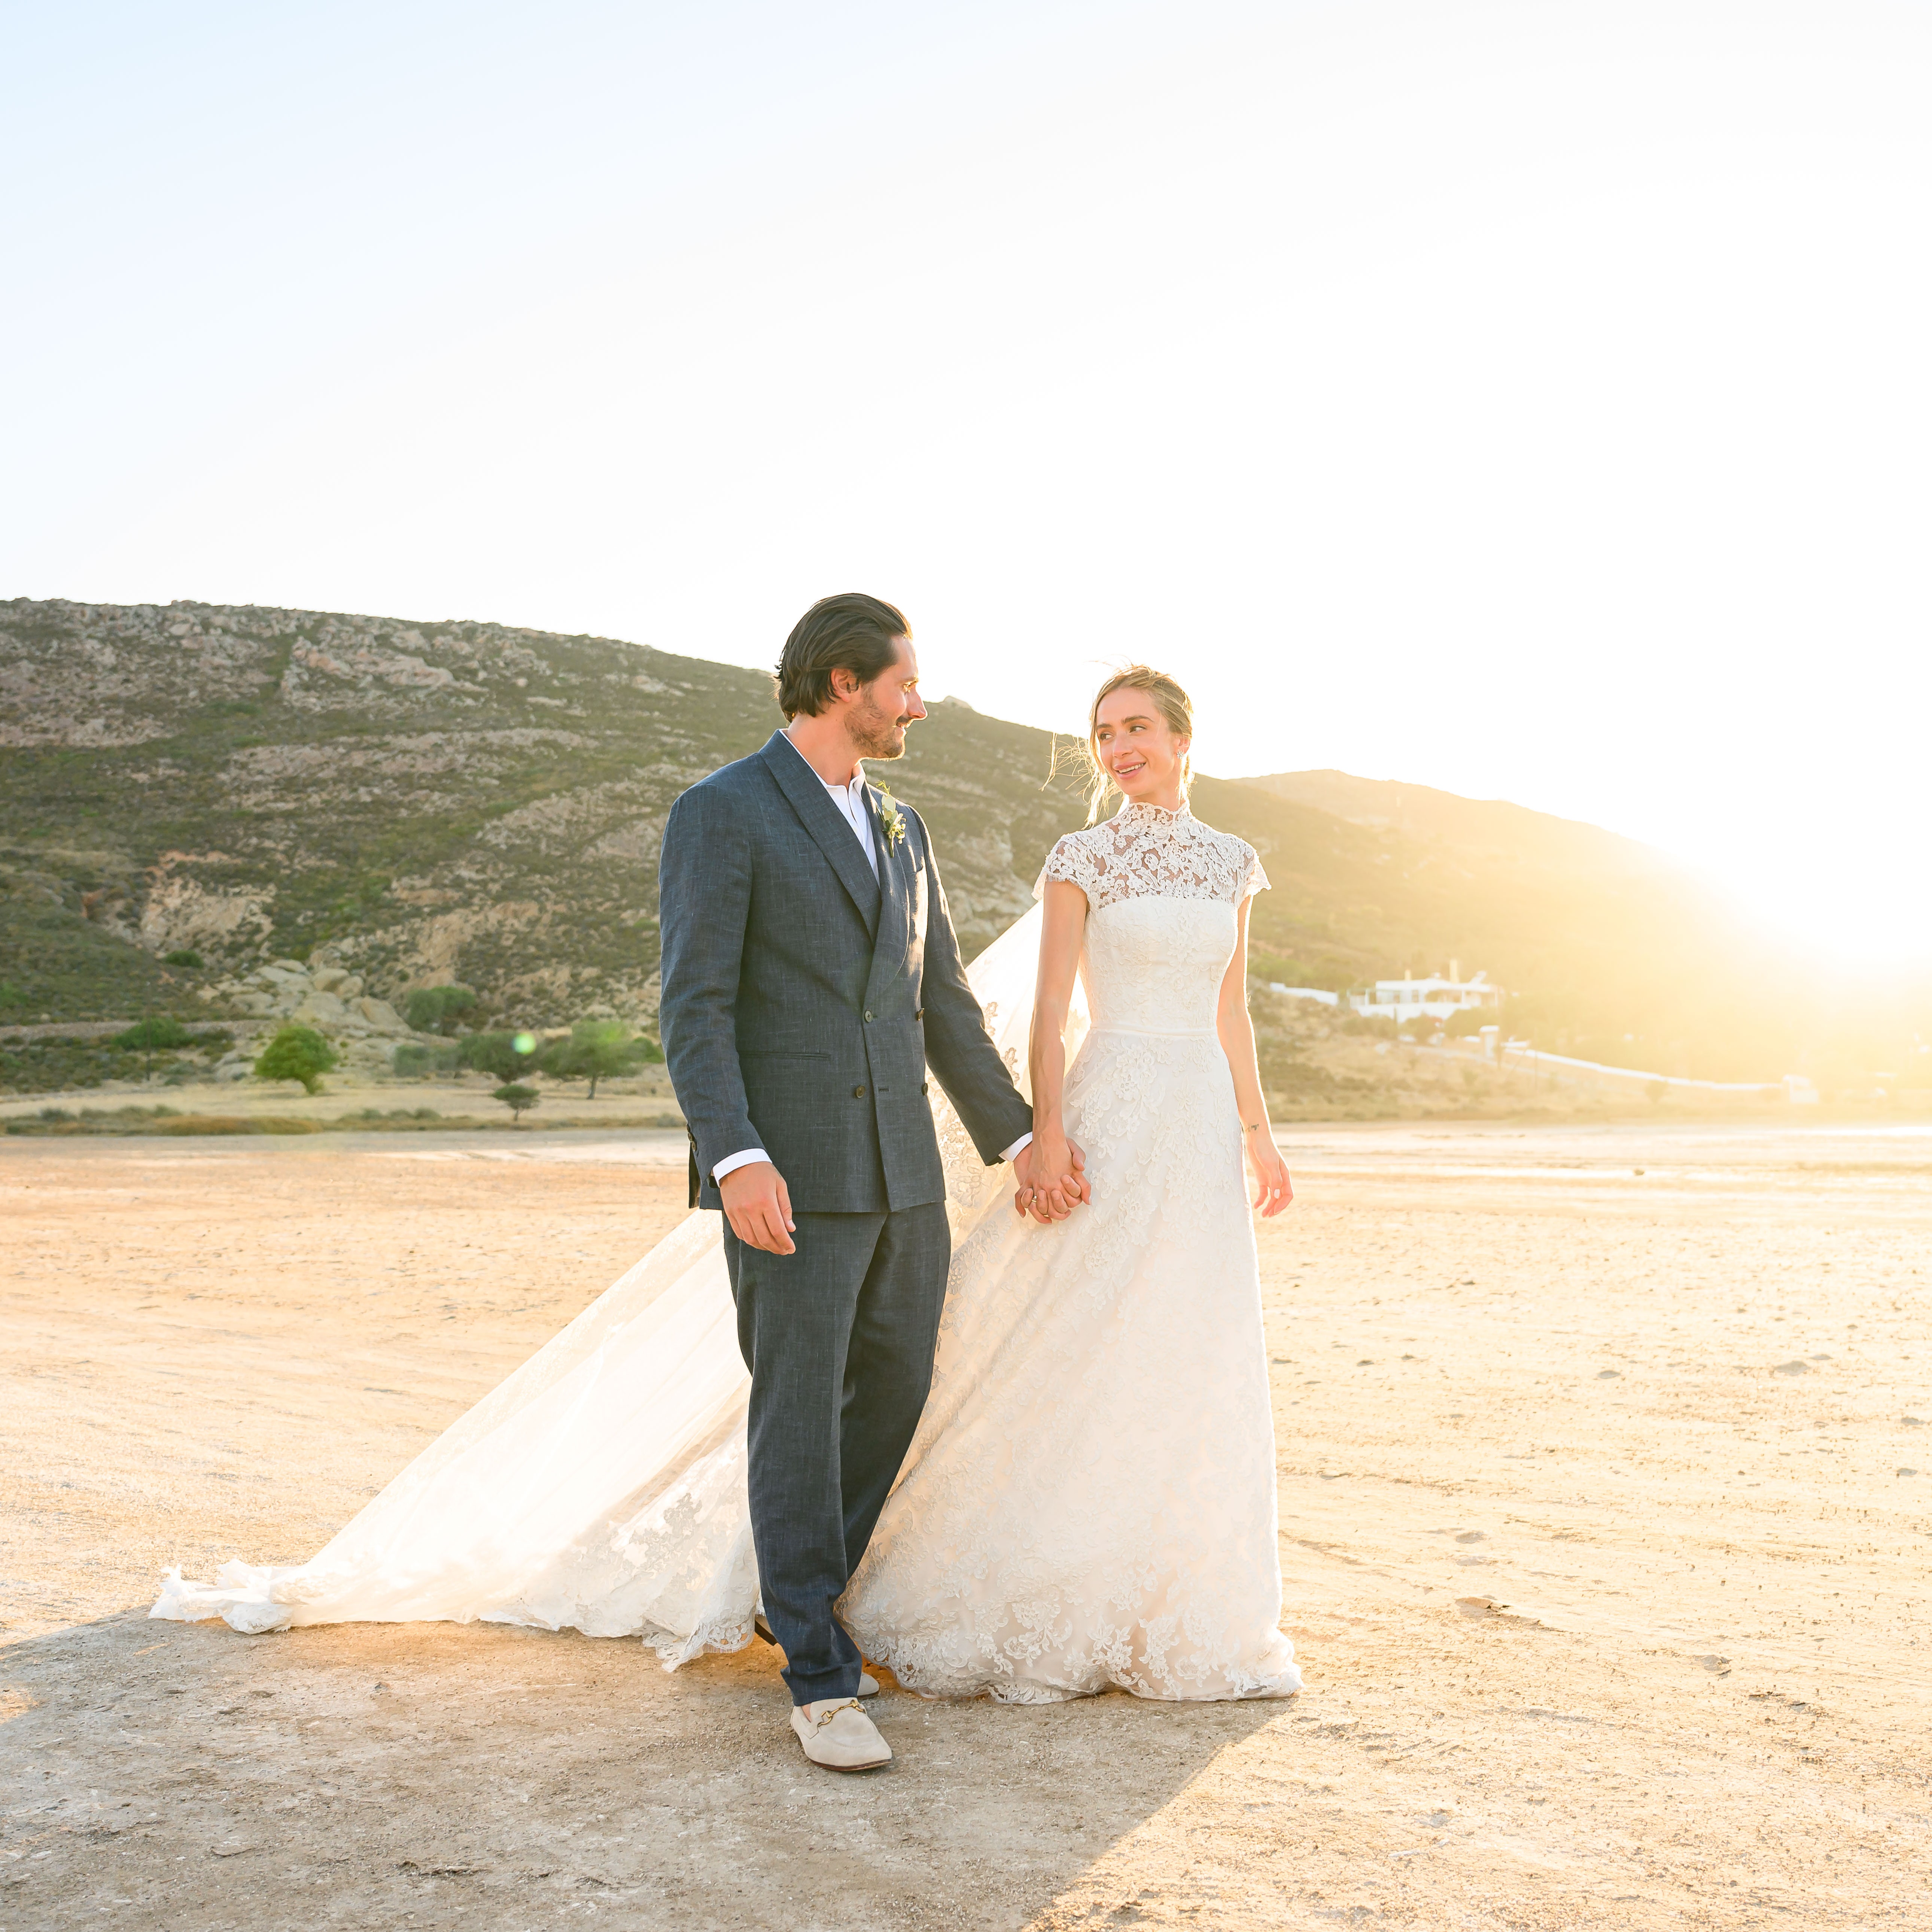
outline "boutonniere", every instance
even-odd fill
[[[890,790],[880,786],[879,791],[880,823],[890,846],[895,848],[904,841],[905,836],[904,819]]]

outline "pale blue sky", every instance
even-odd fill
[[[901,601],[918,628],[930,686],[1003,715],[1071,727],[1100,662],[1145,656],[1195,688],[1204,766],[1226,773],[1331,764],[1589,818],[1685,853],[1793,931],[1828,931],[1876,957],[1932,946],[1924,861],[1929,484],[1932,22],[1922,4],[1447,0],[1144,6],[1031,4],[7,8],[0,17],[6,448],[0,472],[0,595],[252,601],[587,630],[760,663],[812,596],[856,586]]]

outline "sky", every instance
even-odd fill
[[[0,596],[259,603],[592,632],[760,666],[816,596],[862,588],[908,613],[930,694],[1072,731],[1103,668],[1139,658],[1172,670],[1196,699],[1197,764],[1222,776],[1330,766],[1592,820],[1678,854],[1782,933],[1855,962],[1932,962],[1929,529],[1932,529],[1932,9],[1859,0],[1309,0],[1129,6],[1094,0],[504,5],[487,0],[33,8],[2,5]]]

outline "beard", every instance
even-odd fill
[[[855,706],[847,724],[848,733],[862,758],[896,760],[904,755],[905,719],[891,716],[867,694]]]

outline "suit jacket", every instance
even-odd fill
[[[866,789],[880,866],[878,875],[815,773],[779,733],[759,752],[716,771],[676,800],[667,822],[660,859],[661,1028],[668,1070],[691,1135],[693,1204],[721,1206],[711,1168],[732,1154],[761,1146],[784,1176],[794,1211],[894,1211],[944,1199],[944,1178],[928,1100],[928,1070],[938,1078],[987,1164],[1031,1127],[1031,1113],[990,1039],[965,975],[926,830],[916,812],[902,806],[903,836],[887,840],[874,788]]]

